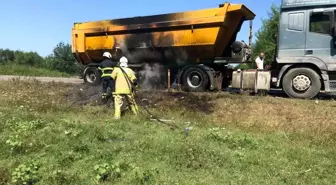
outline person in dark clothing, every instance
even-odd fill
[[[100,64],[98,68],[98,69],[102,71],[102,99],[104,103],[107,103],[108,99],[112,97],[112,94],[115,90],[115,82],[111,75],[116,64],[116,62],[114,62],[110,59],[112,59],[112,55],[108,52],[104,52],[103,56],[105,59]]]

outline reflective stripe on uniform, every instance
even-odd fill
[[[111,77],[111,74],[102,74],[101,77]]]
[[[102,68],[98,67],[99,69],[103,71],[106,70],[113,70],[115,68],[110,67]]]
[[[102,71],[102,73],[101,77],[111,77],[112,75],[112,71],[113,73],[114,68],[109,67],[103,68],[98,67],[98,69]],[[111,71],[108,73],[104,73],[107,71]]]

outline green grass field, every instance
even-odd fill
[[[1,64],[0,67],[0,75],[10,75],[29,76],[48,77],[70,77],[71,75],[57,71],[47,69],[43,68],[39,68],[25,65],[13,64]]]
[[[232,95],[225,93],[195,94],[152,92],[139,92],[138,99],[147,98],[151,101],[150,108],[151,112],[163,119],[173,120],[178,129],[172,130],[168,126],[148,119],[146,114],[140,107],[141,113],[138,118],[127,112],[120,121],[113,121],[113,109],[106,106],[100,106],[94,101],[100,89],[96,90],[85,87],[53,83],[45,84],[37,82],[8,81],[0,83],[0,124],[0,184],[28,182],[41,185],[58,184],[84,185],[88,184],[178,184],[182,185],[197,184],[254,184],[336,184],[336,150],[335,101],[331,100],[308,101],[256,96]],[[192,128],[186,135],[186,126]]]

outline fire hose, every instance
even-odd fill
[[[146,99],[142,99],[141,102],[141,107],[143,107],[143,108],[147,113],[150,117],[150,118],[155,120],[170,127],[172,130],[177,129],[179,128],[177,126],[173,124],[170,124],[166,121],[162,121],[164,120],[160,119],[152,114],[148,109],[148,105],[144,105],[144,101],[146,101],[150,102]],[[132,81],[129,78],[127,74],[122,67],[118,66],[121,70],[123,74],[126,78],[126,79],[128,82],[128,86],[131,90],[131,95],[133,100],[135,101],[135,88]]]

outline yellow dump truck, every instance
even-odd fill
[[[250,29],[250,39],[248,44],[242,41],[236,41],[236,37],[241,28],[242,24],[246,21],[250,21],[250,27],[252,30],[252,21],[256,15],[243,4],[235,4],[225,3],[213,8],[166,14],[148,16],[75,23],[72,32],[72,51],[78,62],[87,66],[83,73],[84,81],[90,84],[100,84],[100,73],[97,68],[98,64],[103,60],[102,56],[103,52],[108,51],[115,56],[115,61],[123,55],[127,57],[131,66],[137,71],[141,71],[145,65],[158,64],[164,66],[164,70],[160,72],[165,82],[169,82],[168,87],[173,81],[178,82],[185,91],[202,91],[210,89],[222,88],[228,85],[228,81],[231,80],[232,72],[228,69],[227,64],[232,63],[243,63],[251,60],[251,44],[252,32]],[[117,51],[122,51],[121,55]]]

